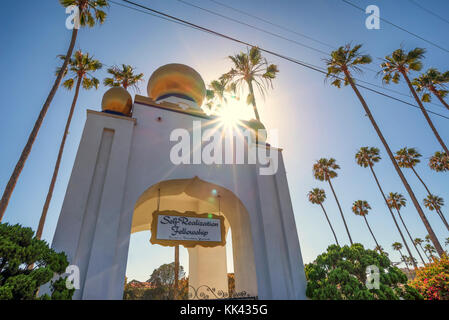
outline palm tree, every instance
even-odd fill
[[[431,211],[435,210],[439,216],[442,220],[448,230],[449,230],[449,225],[443,214],[441,210],[441,208],[444,204],[444,199],[436,195],[429,194],[424,200],[424,206],[426,207]]]
[[[87,53],[83,53],[81,50],[77,50],[69,61],[69,65],[68,70],[65,70],[64,75],[68,74],[71,76],[61,84],[67,89],[70,90],[75,86],[75,91],[62,139],[60,145],[50,185],[47,194],[36,233],[36,238],[41,239],[42,234],[47,214],[57,178],[66,140],[79,93],[81,85],[86,90],[93,88],[98,89],[99,80],[90,74],[101,68],[102,64]],[[61,55],[60,58],[65,61],[65,56]],[[60,72],[59,67],[56,73]]]
[[[363,217],[368,228],[376,244],[376,248],[380,248],[380,246],[377,241],[371,229],[366,217],[368,214],[369,210],[371,210],[371,208],[367,201],[363,200],[358,200],[353,203],[352,210],[354,214],[358,215]]]
[[[429,167],[433,170],[439,172],[449,171],[449,157],[446,153],[437,151],[429,160]]]
[[[107,72],[113,77],[108,77],[103,80],[103,85],[111,87],[117,87],[121,86],[126,89],[130,87],[139,92],[138,83],[143,80],[144,73],[135,74],[135,68],[130,65],[121,64],[121,69],[118,65],[107,69]]]
[[[411,241],[419,255],[424,265],[425,262],[415,244],[413,239],[409,232],[409,231],[400,213],[401,208],[406,206],[406,199],[399,193],[394,192],[390,192],[388,197],[387,200],[390,207],[396,209],[396,210],[405,229]],[[413,258],[413,255],[409,251],[409,256]],[[417,267],[416,263],[415,265],[415,269]]]
[[[399,167],[412,169],[413,172],[419,180],[423,185],[428,193],[429,194],[431,194],[427,186],[418,174],[416,170],[415,171],[415,167],[419,162],[420,164],[420,159],[422,155],[414,148],[409,148],[405,147],[397,151],[396,154],[395,159],[396,159],[399,166]]]
[[[380,149],[373,147],[361,147],[359,151],[355,154],[356,163],[362,167],[369,167],[378,187],[388,209],[396,227],[407,250],[410,255],[410,250],[403,234],[398,224],[395,216],[393,212],[388,203],[388,202],[373,168],[374,164],[381,160],[380,153]]]
[[[337,245],[339,246],[338,240],[335,232],[329,219],[326,211],[323,205],[324,200],[325,202],[326,196],[324,189],[314,188],[308,193],[308,198],[311,203],[320,205],[323,211],[330,228],[334,236]]]
[[[449,237],[445,239],[445,246],[448,246],[449,244]]]
[[[268,88],[272,87],[272,80],[275,79],[276,75],[279,71],[277,66],[273,64],[269,64],[267,60],[262,57],[260,49],[257,47],[251,47],[251,49],[247,49],[247,53],[241,52],[233,56],[229,56],[229,58],[232,62],[234,66],[230,71],[222,75],[220,78],[229,83],[234,83],[234,87],[237,89],[241,89],[242,85],[247,85],[249,93],[246,100],[248,105],[251,104],[253,108],[256,119],[260,122],[260,118],[256,104],[253,83],[258,89],[263,98]]]
[[[429,243],[424,246],[425,251],[428,253],[428,254],[432,260],[434,259],[434,255],[436,252],[435,248]]]
[[[381,246],[376,246],[374,250],[379,252],[381,254],[388,256],[388,253],[384,251],[383,247]]]
[[[331,179],[335,178],[339,174],[334,170],[340,169],[340,166],[335,162],[337,161],[333,158],[328,159],[324,158],[320,158],[313,166],[313,171],[315,179],[322,181],[326,181],[328,182],[333,194],[336,201],[347,233],[352,246],[353,243],[346,221],[339,202],[331,182]]]
[[[410,269],[408,267],[407,261],[405,257],[404,256],[401,251],[402,247],[402,244],[398,242],[396,242],[392,244],[392,248],[400,253],[401,259],[405,264],[406,267],[409,272],[410,273],[411,273]]]
[[[420,161],[421,154],[414,148],[403,148],[396,152],[395,160],[396,158],[398,165],[402,168],[410,168],[425,188],[429,196],[424,200],[424,205],[432,211],[434,209],[431,209],[433,203],[435,200],[438,207],[436,211],[442,220],[445,225],[449,231],[449,226],[441,211],[441,206],[443,205],[438,206],[438,202],[444,203],[443,199],[433,195],[432,194],[427,186],[414,168]],[[426,201],[426,199],[431,201]]]
[[[426,256],[426,257],[430,262],[430,259],[426,252],[422,246],[422,245],[424,242],[425,241],[420,238],[415,238],[414,241],[413,241],[416,246],[419,246]]]
[[[384,72],[383,81],[388,84],[391,80],[394,83],[398,83],[402,74],[412,94],[419,106],[422,112],[433,132],[435,136],[445,152],[449,154],[448,149],[440,136],[422,103],[419,98],[408,76],[409,71],[420,71],[422,67],[421,59],[424,57],[425,49],[421,48],[415,48],[415,49],[405,53],[403,49],[396,49],[390,56],[386,56],[384,61],[381,66],[383,74]]]
[[[430,93],[434,94],[443,105],[449,110],[449,106],[443,98],[446,97],[449,92],[445,84],[449,82],[449,70],[443,74],[434,68],[429,68],[426,73],[422,74],[417,78],[412,81],[412,85],[416,87],[416,93],[423,93],[421,100],[424,102],[431,102],[431,97]]]
[[[394,167],[409,195],[420,217],[428,232],[431,236],[432,240],[440,255],[445,254],[418,201],[406,179],[401,170],[397,164],[393,154],[388,144],[376,122],[366,102],[356,86],[351,74],[352,71],[361,72],[359,65],[369,64],[372,60],[369,55],[362,55],[359,51],[362,45],[357,45],[352,48],[349,44],[332,52],[330,58],[326,60],[327,68],[327,73],[326,78],[331,78],[335,80],[331,84],[339,88],[341,88],[342,80],[344,85],[349,84],[357,96],[363,107],[366,114],[370,120],[388,155]],[[343,74],[343,78],[339,77]]]
[[[227,103],[227,99],[225,93],[234,89],[228,85],[228,81],[222,78],[218,80],[214,80],[208,85],[208,89],[206,91],[206,97],[207,101],[206,105],[211,111],[215,111],[222,107],[222,102]]]
[[[63,63],[44,104],[41,109],[37,119],[19,158],[4,190],[0,203],[0,221],[1,223],[13,191],[28,157],[46,114],[61,82],[73,51],[78,33],[78,28],[73,28],[70,43]],[[65,7],[73,5],[78,6],[80,22],[80,26],[88,25],[89,27],[93,27],[96,22],[103,23],[106,17],[106,13],[98,8],[104,8],[108,6],[107,0],[60,0],[61,5]]]

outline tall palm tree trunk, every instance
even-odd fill
[[[449,155],[449,150],[440,136],[428,114],[428,113],[421,102],[412,85],[406,73],[407,72],[401,72],[401,73],[406,81],[408,86],[419,106],[422,112],[433,132],[438,141],[446,153],[447,154]]]
[[[252,104],[255,116],[258,121],[260,121],[260,118],[256,104],[255,99],[254,91],[253,86],[251,81],[247,81],[248,86],[250,94],[251,94],[252,100]]]
[[[175,248],[175,256],[174,275],[174,292],[173,299],[176,300],[178,295],[178,291],[179,285],[178,286],[179,276],[179,245],[176,245]]]
[[[438,92],[436,89],[432,89],[434,90],[431,90],[441,103],[449,110],[449,106],[443,98]]]
[[[422,179],[418,174],[414,168],[412,166],[411,168],[412,170],[417,177],[423,185],[425,188],[429,196],[433,196],[432,195],[429,189]],[[448,230],[449,230],[449,225],[444,216],[441,210],[442,209],[436,209],[437,214],[438,214]]]
[[[62,158],[63,153],[66,140],[71,122],[74,111],[78,97],[81,83],[82,81],[82,77],[78,77],[76,85],[75,93],[73,98],[72,103],[66,123],[64,133],[60,145],[57,158],[54,169],[51,181],[41,215],[41,216],[36,234],[36,239],[41,239],[42,234],[47,214],[51,200],[59,170],[60,165]]]
[[[407,233],[410,239],[410,240],[415,248],[416,252],[417,251],[420,258],[423,264],[425,264],[424,260],[415,243],[402,217],[398,208],[396,208],[397,211],[403,226]],[[413,256],[412,257],[411,255],[412,259],[414,259]]]
[[[431,262],[430,257],[429,257],[424,249],[420,243],[419,246],[424,253],[429,262]]]
[[[72,31],[71,41],[61,68],[55,80],[51,90],[42,108],[31,132],[24,148],[9,180],[6,186],[0,201],[0,221],[1,223],[13,191],[23,168],[28,157],[43,121],[50,105],[54,97],[62,79],[66,68],[71,57],[76,40],[78,31],[75,27]]]
[[[398,250],[400,254],[401,258],[405,265],[407,270],[409,271],[409,274],[411,274],[411,270],[409,269],[408,265],[404,256],[400,250]]]
[[[383,191],[375,173],[372,166],[370,164],[369,166],[371,171],[373,175],[377,185],[380,191],[385,202],[393,220],[398,231],[400,235],[404,245],[405,246],[408,253],[411,257],[411,251],[403,234],[391,209],[389,205],[386,197]]]
[[[441,209],[437,209],[439,210],[436,210],[445,225],[448,230],[449,230],[449,225],[442,212]]]
[[[406,179],[399,167],[390,148],[371,113],[369,108],[364,99],[355,85],[353,80],[348,70],[344,70],[345,75],[354,91],[359,99],[375,130],[388,154],[390,159],[394,166],[396,171],[399,176],[411,199],[422,221],[425,226],[432,241],[439,255],[441,256],[445,253],[426,217],[418,201]]]
[[[431,193],[429,189],[420,176],[419,176],[417,172],[414,168],[415,167],[411,167],[412,170],[421,183],[422,183],[426,190],[429,195],[431,195]]]
[[[366,217],[367,216],[363,216],[363,217],[370,232],[375,242],[377,247],[380,248],[379,244],[378,244],[377,240],[374,235],[374,234],[371,229]]]
[[[330,179],[327,179],[327,180],[329,184],[333,194],[336,201],[344,223],[345,228],[349,238],[351,245],[353,244],[353,243],[348,227],[345,219],[339,202],[335,192],[331,183]]]
[[[334,236],[335,240],[337,245],[339,246],[338,240],[336,236],[336,234],[332,226],[327,214],[326,210],[325,210],[323,205],[320,202],[320,205],[324,213],[328,223]]]

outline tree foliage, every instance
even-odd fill
[[[125,300],[174,300],[174,278],[175,280],[174,262],[169,264],[164,264],[156,269],[154,269],[150,277],[146,282],[142,283],[134,280],[125,285],[124,296]],[[178,286],[177,299],[188,299],[188,278],[184,278],[185,274],[183,266],[179,265],[179,281]],[[150,284],[150,287],[144,287],[145,284]]]
[[[71,299],[74,289],[69,290],[66,286],[66,278],[61,278],[51,283],[52,296],[44,295],[38,298],[36,294],[40,286],[50,281],[53,277],[55,273],[60,274],[64,273],[69,263],[64,252],[58,253],[51,249],[44,240],[39,240],[35,237],[31,228],[25,228],[18,224],[14,225],[10,225],[7,223],[0,223],[0,300],[12,300],[55,299]]]
[[[318,256],[316,260],[312,263],[307,265],[305,269],[308,282],[306,293],[309,298],[316,300],[389,300],[408,299],[413,300],[422,298],[417,290],[407,285],[407,277],[401,270],[396,267],[392,266],[391,262],[387,256],[379,254],[375,251],[366,249],[360,244],[356,243],[351,246],[347,246],[341,247],[336,245],[332,245],[328,247],[326,252]],[[367,267],[375,264],[379,269],[379,289],[369,289],[366,285],[367,275],[366,273]]]
[[[415,279],[411,281],[410,285],[418,290],[423,297],[427,300],[449,300],[449,258],[447,255],[443,255],[441,259],[435,258],[433,262],[428,264],[417,271]]]

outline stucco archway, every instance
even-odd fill
[[[209,212],[218,213],[218,198],[213,196],[213,191],[220,196],[220,212],[225,218],[225,226],[227,231],[230,226],[232,230],[232,239],[235,285],[236,292],[244,292],[249,295],[257,296],[257,281],[249,214],[239,198],[231,191],[219,185],[204,181],[196,177],[189,179],[177,179],[161,181],[145,190],[138,199],[134,209],[130,234],[150,229],[152,218],[152,212],[157,209],[158,202],[160,199],[160,210],[192,211],[200,213]],[[209,270],[209,277],[213,277],[213,270],[207,265],[193,265],[200,270]],[[189,249],[189,255],[198,255],[197,251],[202,249]],[[210,261],[211,265],[220,267],[221,261]],[[202,285],[201,280],[197,279],[193,287]],[[190,259],[190,268],[192,272],[192,259]],[[210,263],[203,259],[200,263]],[[204,275],[204,271],[198,273]],[[226,273],[226,263],[224,269]]]

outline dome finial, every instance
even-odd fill
[[[155,70],[149,79],[147,89],[149,97],[156,101],[164,99],[168,97],[176,97],[194,102],[200,109],[206,93],[205,84],[200,74],[190,67],[186,65],[173,63],[162,66]]]
[[[132,98],[128,91],[122,87],[113,87],[108,90],[104,93],[102,100],[102,111],[122,115],[129,116],[131,112],[132,104]]]

